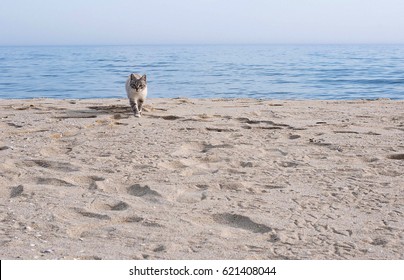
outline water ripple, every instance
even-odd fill
[[[0,47],[0,98],[46,97],[61,98],[88,98],[125,97],[124,84],[130,72],[147,73],[149,86],[149,96],[154,97],[243,97],[289,99],[349,99],[386,97],[396,99],[404,99],[404,46],[262,46],[156,46],[34,47]]]

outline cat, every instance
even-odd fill
[[[147,94],[147,84],[146,75],[140,76],[139,74],[135,74],[131,73],[126,82],[126,89],[127,95],[129,99],[130,105],[132,109],[135,116],[135,117],[139,117],[141,116],[143,104],[146,98]]]

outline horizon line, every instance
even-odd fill
[[[404,45],[404,43],[141,43],[137,44],[131,43],[114,44],[109,43],[81,44],[68,43],[64,44],[0,44],[0,47],[92,47],[125,46],[395,46]]]

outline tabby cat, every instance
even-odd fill
[[[129,99],[130,105],[132,109],[135,116],[136,117],[140,117],[142,112],[142,107],[147,95],[147,86],[146,75],[141,76],[138,74],[134,74],[132,73],[128,78],[126,82],[126,89],[127,95]]]

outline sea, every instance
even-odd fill
[[[125,81],[130,73],[147,74],[148,88],[148,97],[167,98],[185,97],[190,98],[246,98],[269,99],[292,99],[303,100],[312,99],[335,100],[370,99],[386,98],[395,99],[404,99],[404,45],[133,45],[129,46],[0,46],[0,98],[47,98],[70,99],[105,98],[126,98]]]

